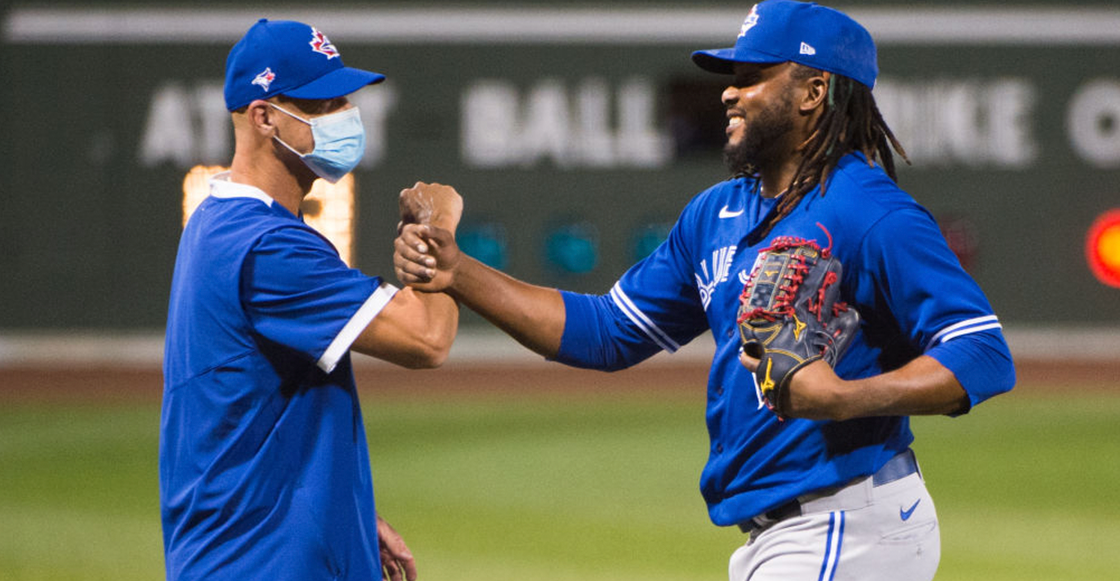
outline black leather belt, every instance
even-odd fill
[[[910,448],[893,457],[876,472],[872,476],[872,485],[876,487],[896,481],[918,472],[918,467],[914,453]],[[801,503],[797,498],[737,525],[743,532],[747,533],[766,528],[782,520],[801,515]]]

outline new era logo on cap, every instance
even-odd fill
[[[800,47],[800,54],[805,55],[815,55],[816,51],[813,47],[804,42],[801,42]]]
[[[227,59],[224,93],[227,109],[234,112],[258,99],[268,99],[277,95],[284,95],[292,98],[320,100],[341,97],[384,79],[382,74],[344,66],[339,50],[322,32],[306,24],[293,21],[272,21],[261,19],[249,29],[245,35],[231,50]]]

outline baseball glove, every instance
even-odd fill
[[[828,247],[822,249],[815,241],[789,236],[775,237],[767,248],[762,249],[741,295],[738,322],[743,352],[761,362],[755,373],[762,395],[769,408],[781,418],[785,418],[788,405],[788,388],[793,375],[804,366],[822,358],[832,367],[849,345],[859,326],[859,314],[839,299],[842,265],[831,253],[831,235],[818,223],[829,239]]]

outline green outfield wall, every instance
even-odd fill
[[[423,3],[339,2],[310,10],[307,4],[177,3],[54,4],[39,2],[11,5],[3,15],[0,97],[3,134],[0,231],[0,331],[76,328],[147,329],[162,327],[182,214],[182,178],[193,166],[229,163],[233,136],[222,98],[223,66],[229,48],[257,17],[301,19],[320,28],[338,45],[347,64],[386,73],[389,81],[355,95],[369,134],[366,160],[356,174],[355,264],[368,273],[389,275],[397,192],[418,180],[453,183],[464,196],[463,247],[520,278],[587,292],[606,292],[624,269],[656,246],[690,197],[726,177],[719,153],[722,138],[721,81],[690,64],[690,50],[731,45],[751,3]],[[1097,217],[1120,208],[1120,6],[1114,2],[945,4],[869,2],[837,4],[865,23],[879,42],[881,76],[875,91],[881,108],[914,162],[901,170],[900,183],[935,214],[956,250],[1008,324],[1120,324],[1120,290],[1095,278],[1086,259],[1086,236]]]

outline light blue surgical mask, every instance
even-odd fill
[[[315,149],[309,153],[303,154],[297,151],[278,137],[273,136],[279,143],[300,157],[303,162],[318,176],[332,183],[336,183],[359,164],[365,149],[365,131],[360,119],[358,108],[354,107],[338,112],[308,120],[270,103],[276,109],[311,126]]]

